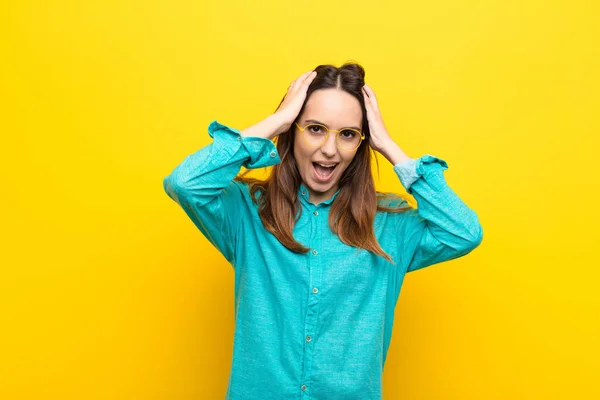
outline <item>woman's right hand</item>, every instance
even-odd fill
[[[317,75],[316,71],[311,71],[305,73],[293,81],[292,81],[282,102],[274,114],[279,117],[282,124],[280,131],[276,133],[278,134],[285,132],[290,128],[292,124],[296,119],[305,101],[308,88],[311,83]]]
[[[285,96],[275,113],[271,114],[265,119],[241,131],[241,136],[257,136],[270,139],[289,130],[291,126],[298,116],[306,98],[308,87],[317,74],[314,70],[303,74],[291,83]]]

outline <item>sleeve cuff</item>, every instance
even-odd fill
[[[414,182],[420,177],[425,175],[432,169],[444,170],[448,169],[448,165],[446,161],[440,158],[427,154],[417,159],[410,159],[394,165],[394,169],[403,185],[409,194],[413,194],[411,187]]]
[[[277,149],[272,140],[260,137],[251,136],[243,137],[238,129],[222,124],[215,120],[209,124],[208,131],[210,137],[217,141],[222,141],[225,148],[233,149],[237,150],[239,148],[238,143],[247,152],[249,159],[242,164],[245,168],[250,169],[261,168],[277,164],[281,162]]]

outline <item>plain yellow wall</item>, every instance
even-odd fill
[[[346,1],[181,2],[167,1],[6,1],[0,4],[1,253],[0,286],[0,399],[90,399],[157,400],[220,399],[225,395],[233,341],[233,270],[163,191],[162,180],[184,157],[210,142],[206,127],[213,119],[242,129],[273,112],[292,79],[322,63],[359,62],[364,66],[391,134],[409,156],[435,155],[448,161],[447,182],[479,216],[486,234],[480,247],[468,256],[407,275],[397,308],[393,337],[384,376],[385,399],[600,399],[600,338],[598,169],[600,39],[598,6],[592,1],[474,1],[380,2]],[[405,193],[388,162],[381,156],[378,189]]]

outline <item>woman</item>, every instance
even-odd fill
[[[207,127],[214,142],[186,157],[163,182],[166,193],[182,207],[194,224],[233,266],[235,273],[235,326],[233,356],[226,399],[259,399],[381,399],[383,369],[391,337],[395,306],[405,273],[466,255],[481,243],[483,232],[477,216],[447,185],[442,171],[448,168],[444,160],[427,154],[415,160],[406,155],[389,135],[382,120],[374,92],[364,82],[364,69],[350,62],[339,68],[324,64],[293,81],[276,112],[260,122],[241,131],[214,121]],[[371,172],[371,151],[378,151],[390,161],[402,185],[417,201],[418,209],[409,206],[405,198],[376,193]],[[275,166],[266,181],[237,176],[242,166],[248,169]]]

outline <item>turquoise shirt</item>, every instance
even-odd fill
[[[478,217],[446,183],[443,172],[448,167],[445,161],[428,154],[393,166],[401,183],[417,202],[417,207],[400,213],[377,212],[374,223],[375,235],[381,246],[394,260],[394,264],[368,251],[343,244],[328,226],[329,210],[339,191],[332,198],[317,205],[310,203],[308,189],[302,184],[298,192],[302,213],[293,230],[294,238],[312,250],[305,254],[294,253],[287,249],[263,226],[246,184],[233,180],[243,166],[250,169],[271,166],[281,161],[274,143],[268,139],[257,137],[241,137],[239,130],[212,121],[208,128],[212,143],[187,156],[163,181],[164,190],[184,211],[202,233],[232,265],[235,277],[235,326],[232,362],[225,399],[242,400],[287,400],[291,399],[362,400],[381,399],[383,370],[391,338],[395,307],[405,274],[438,263],[464,256],[480,244],[483,233]],[[405,200],[399,199],[389,207],[409,205]]]

